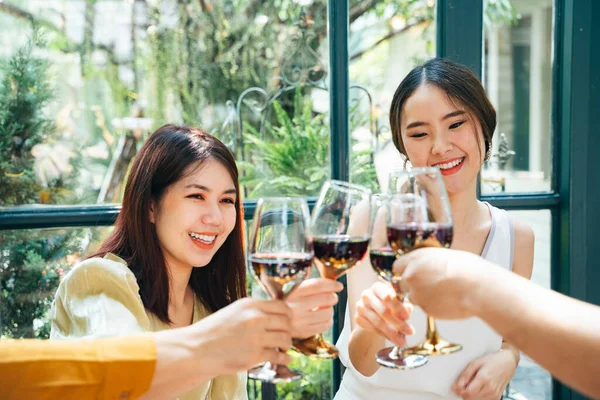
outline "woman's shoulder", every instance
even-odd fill
[[[518,247],[522,248],[533,247],[534,241],[534,232],[530,225],[528,224],[520,218],[503,209],[501,209],[486,203],[490,208],[492,215],[492,219],[496,219],[500,216],[507,222],[514,238],[515,250],[516,252]]]
[[[139,287],[135,276],[128,267],[125,261],[113,254],[109,253],[103,257],[95,257],[84,260],[74,267],[64,278],[60,283],[57,295],[68,294],[71,296],[87,296],[99,294],[116,294],[124,292],[122,291],[137,293],[139,292]]]
[[[56,339],[83,337],[100,337],[139,332],[149,330],[149,320],[139,292],[139,287],[135,277],[123,260],[111,254],[104,257],[96,257],[85,260],[73,268],[61,282],[55,296],[51,311],[52,323],[51,338]]]
[[[512,267],[512,271],[528,279],[531,278],[533,266],[535,237],[534,232],[530,225],[514,215],[507,213],[509,219],[513,227],[514,239],[514,255]]]
[[[511,267],[512,271],[527,278],[530,278],[533,265],[535,235],[531,226],[520,218],[512,214],[507,211],[488,204],[495,222],[499,224],[498,220],[502,219],[507,227],[511,239],[512,253],[511,259],[512,263]]]
[[[489,208],[493,223],[498,223],[500,219],[505,221],[513,232],[516,240],[519,239],[525,240],[526,239],[533,239],[533,231],[531,227],[525,222],[521,219],[513,214],[511,214],[506,210],[496,207],[486,202],[482,202]]]

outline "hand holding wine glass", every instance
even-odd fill
[[[253,218],[249,246],[249,253],[248,257],[253,275],[263,289],[272,299],[283,300],[305,279],[309,276],[313,257],[308,235],[309,217],[308,207],[305,199],[285,198],[258,199],[256,210]],[[273,365],[268,362],[252,369],[248,373],[249,378],[271,383],[287,382],[299,379],[302,375],[291,370],[284,365]]]
[[[362,214],[369,216],[371,192],[367,188],[345,182],[332,180],[325,183],[321,191],[311,217],[311,234],[316,266],[323,278],[336,279],[342,276],[364,258],[367,250],[370,236],[368,225],[362,226],[356,222]],[[325,341],[321,334],[305,339],[293,339],[294,349],[310,357],[325,359],[337,357],[338,351],[335,346]]]
[[[402,303],[406,303],[407,297],[400,287],[400,277],[394,273],[393,265],[398,253],[389,244],[387,223],[391,220],[390,214],[395,212],[391,207],[392,196],[378,195],[374,195],[371,208],[372,212],[372,236],[369,255],[372,268],[378,274],[381,279],[390,283],[394,290],[397,298]],[[407,353],[406,347],[392,346],[394,347],[384,348],[377,353],[376,359],[379,364],[388,368],[403,369],[411,369],[420,367],[424,365],[429,361],[427,355],[411,354]],[[377,289],[372,287],[370,290]],[[361,310],[358,309],[360,315]]]
[[[389,210],[387,228],[389,243],[398,256],[423,247],[450,247],[453,235],[453,225],[450,207],[442,176],[437,168],[430,167],[426,168],[414,168],[404,171],[397,171],[392,174],[390,181],[390,191],[392,196],[389,202]],[[461,345],[448,342],[440,337],[433,317],[428,317],[426,339],[418,345],[407,349],[406,353],[425,355],[433,355],[448,354],[461,350]]]

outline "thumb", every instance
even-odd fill
[[[402,276],[404,273],[409,264],[411,256],[410,254],[406,254],[408,255],[403,255],[399,257],[394,261],[393,266],[393,274],[396,276]]]

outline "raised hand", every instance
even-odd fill
[[[292,311],[291,329],[292,337],[302,339],[309,337],[328,330],[332,326],[333,320],[333,307],[338,301],[338,297],[336,293],[343,289],[343,285],[339,282],[330,279],[318,278],[313,278],[302,282],[287,298],[286,302]]]
[[[407,322],[413,307],[408,303],[403,303],[399,301],[394,290],[391,286],[381,282],[376,282],[369,288],[363,291],[360,299],[356,305],[356,313],[355,320],[358,325],[364,329],[375,333],[386,338],[398,346],[402,347],[406,344],[405,335],[414,333],[414,328]]]

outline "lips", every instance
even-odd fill
[[[212,249],[216,243],[216,239],[217,235],[213,233],[203,233],[189,232],[188,234],[194,244],[201,249],[206,250]]]
[[[457,158],[451,159],[445,161],[433,164],[435,166],[439,168],[441,173],[445,176],[454,174],[459,171],[462,167],[465,157],[461,157]]]

